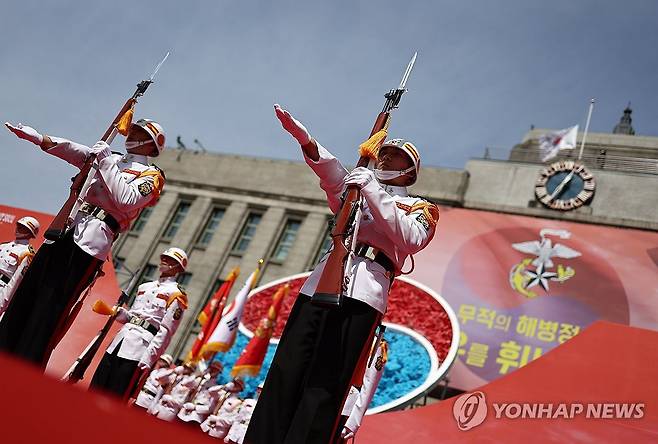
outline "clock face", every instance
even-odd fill
[[[538,200],[544,205],[552,209],[567,211],[580,207],[592,199],[595,189],[595,182],[592,173],[581,163],[569,160],[562,160],[554,163],[543,169],[540,173],[535,185],[535,194]]]

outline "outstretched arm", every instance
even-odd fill
[[[343,179],[347,175],[347,171],[338,160],[327,150],[318,143],[310,134],[303,124],[297,120],[286,110],[282,109],[279,105],[275,105],[275,112],[283,127],[287,131],[297,140],[301,147],[306,162],[320,179],[320,186],[325,191],[330,209],[335,213],[339,211],[341,206],[340,197],[343,190]]]
[[[66,139],[41,134],[33,128],[20,123],[16,125],[6,122],[5,126],[18,137],[28,141],[40,147],[43,151],[58,157],[79,168],[83,166],[90,152],[90,148],[84,145],[73,142]]]

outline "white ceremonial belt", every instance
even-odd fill
[[[154,335],[158,332],[159,328],[154,325],[148,321],[137,316],[132,316],[129,321],[129,323],[140,327],[150,332]]]

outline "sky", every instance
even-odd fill
[[[390,88],[396,87],[411,56],[418,50],[418,59],[399,110],[395,110],[389,135],[410,139],[419,147],[424,165],[462,169],[469,158],[482,156],[486,146],[505,151],[520,141],[531,125],[542,128],[564,128],[585,122],[590,97],[597,97],[590,131],[610,133],[628,102],[632,102],[634,126],[638,135],[658,136],[658,52],[658,3],[654,0],[603,1],[597,0],[330,1],[136,1],[116,0],[109,2],[5,0],[0,20],[0,119],[33,126],[43,133],[65,137],[91,146],[101,136],[139,80],[145,78],[168,50],[172,52],[153,84],[137,106],[136,117],[152,117],[164,126],[169,144],[175,146],[178,134],[189,149],[197,138],[209,151],[300,160],[299,147],[281,128],[271,106],[278,102],[306,125],[312,135],[347,164],[356,162],[356,146],[366,138]],[[73,167],[0,129],[0,203],[55,213],[66,198]],[[112,145],[120,151],[122,139]]]

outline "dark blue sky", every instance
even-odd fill
[[[394,116],[390,135],[412,139],[419,147],[426,165],[462,168],[469,158],[482,155],[485,146],[511,148],[530,127],[561,128],[584,122],[590,96],[598,98],[590,130],[609,133],[629,100],[633,102],[635,130],[642,135],[658,135],[658,95],[655,85],[658,78],[658,2],[654,1],[397,1],[294,2],[290,1],[116,1],[108,2],[57,1],[5,1],[0,21],[0,119],[29,124],[42,131],[93,145],[139,80],[146,76],[169,48],[173,52],[137,110],[136,117],[149,116],[163,123],[171,144],[179,133],[190,148],[196,138],[213,151],[299,160],[298,146],[281,129],[271,107],[278,101],[307,125],[313,135],[348,164],[356,159],[355,146],[365,138],[383,102],[383,93],[396,85],[414,49],[420,54],[400,110]],[[54,212],[64,199],[72,168],[3,130],[0,134],[2,154],[1,203]]]

